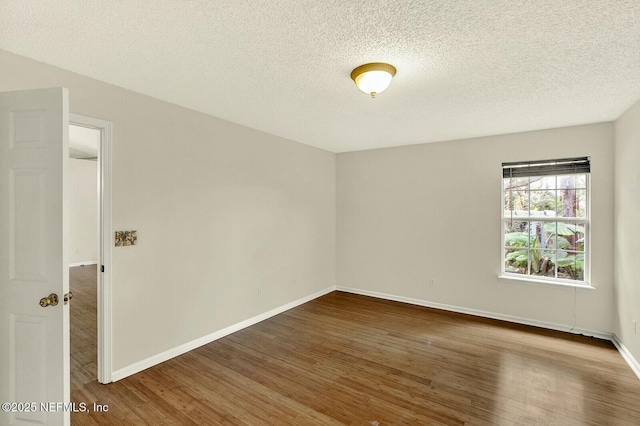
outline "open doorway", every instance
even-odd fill
[[[68,198],[69,224],[68,252],[69,264],[69,289],[73,297],[70,307],[70,354],[71,388],[72,400],[75,391],[79,386],[97,379],[97,294],[100,232],[99,231],[99,190],[98,153],[100,146],[101,130],[69,124]]]
[[[106,121],[70,113],[69,140],[70,165],[68,179],[70,222],[69,227],[70,291],[76,287],[77,295],[71,302],[70,310],[71,328],[71,353],[72,389],[75,381],[98,381],[102,383],[112,382],[111,343],[111,248],[113,242],[111,223],[111,144],[112,124]]]

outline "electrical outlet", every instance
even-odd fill
[[[260,288],[258,288],[258,296],[261,296],[262,294],[262,289]]]
[[[431,287],[435,287],[436,285],[436,280],[433,278],[431,278],[429,282],[429,286]]]
[[[635,320],[633,320],[634,334],[637,334],[637,329],[638,329],[637,325],[637,321]]]

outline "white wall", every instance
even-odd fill
[[[70,158],[69,163],[69,240],[69,261],[71,265],[96,263],[98,259],[98,198],[97,175],[97,162]]]
[[[237,125],[5,52],[0,52],[0,91],[62,86],[69,88],[71,112],[113,122],[113,231],[138,229],[138,245],[113,249],[113,368],[119,370],[157,354],[334,285],[335,275],[335,155],[327,152]]]
[[[574,296],[576,327],[599,332],[611,332],[614,307],[613,268],[613,124],[607,123],[474,139],[338,154],[337,161],[337,286],[408,298],[569,327],[574,326]],[[501,269],[501,162],[570,157],[591,155],[592,215],[592,283],[598,290],[592,291],[533,286],[497,279]],[[434,289],[426,286],[430,278],[437,280]]]
[[[615,332],[620,340],[632,354],[635,359],[640,363],[640,324],[638,324],[637,335],[634,331],[633,320],[640,322],[640,272],[638,263],[640,251],[638,244],[640,240],[640,168],[638,162],[640,158],[640,102],[638,102],[615,122],[615,233],[616,237],[615,252],[615,291],[617,306],[617,312]]]

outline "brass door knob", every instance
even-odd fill
[[[67,305],[69,301],[73,298],[73,293],[70,291],[64,295],[63,300],[65,305]]]
[[[48,297],[42,298],[39,303],[41,307],[53,306],[57,305],[59,301],[58,297],[55,293],[51,293]]]

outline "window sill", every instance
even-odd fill
[[[520,284],[537,286],[542,287],[562,289],[571,289],[592,291],[597,289],[588,283],[574,284],[566,282],[562,282],[540,279],[535,279],[515,276],[507,275],[498,275],[499,279],[518,283]]]

